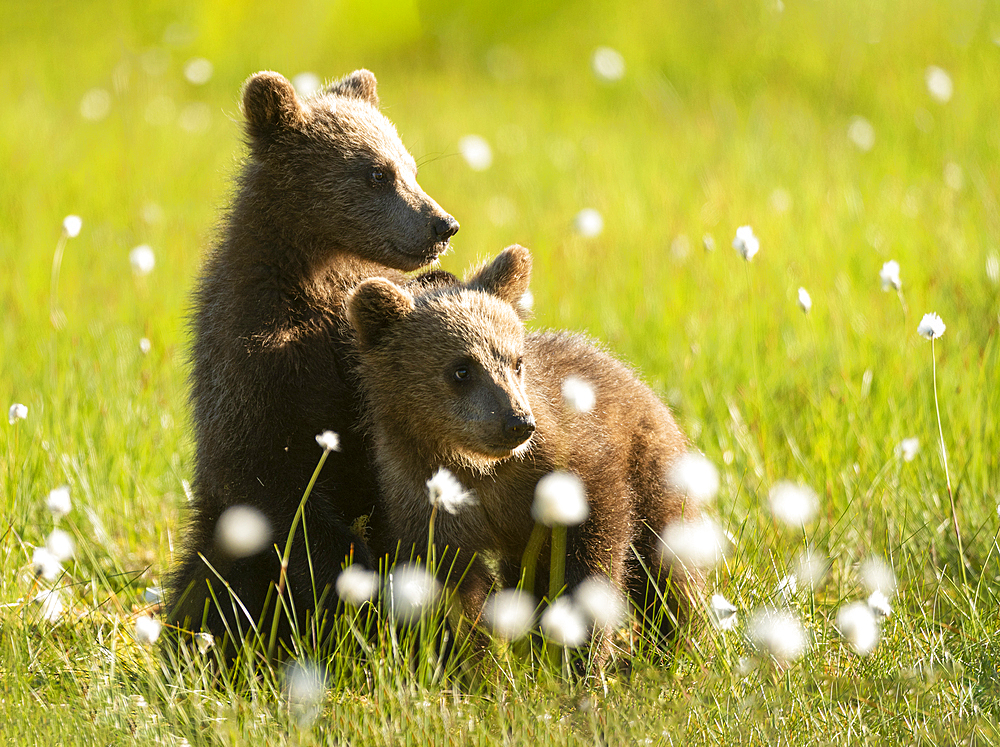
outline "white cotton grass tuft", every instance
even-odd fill
[[[928,340],[938,339],[944,334],[946,327],[942,319],[937,313],[931,312],[923,316],[917,330],[918,334]]]
[[[759,250],[759,240],[754,234],[751,226],[745,225],[738,228],[732,244],[733,247],[745,260],[750,261]]]
[[[194,640],[196,647],[200,654],[205,655],[214,645],[215,641],[213,636],[211,633],[203,632],[199,632],[194,635]]]
[[[703,235],[702,241],[705,252],[712,252],[716,249],[714,237],[711,234],[707,233]]]
[[[541,628],[546,637],[562,647],[575,648],[586,642],[589,638],[587,625],[583,614],[573,602],[567,597],[559,597],[546,609],[541,618]]]
[[[818,511],[819,505],[818,497],[814,491],[806,486],[788,481],[780,481],[771,488],[769,495],[769,503],[772,514],[779,520],[791,527],[800,528],[811,521]]]
[[[66,562],[72,559],[75,552],[74,543],[70,535],[65,531],[57,528],[52,530],[47,539],[45,547],[59,562]]]
[[[147,355],[151,351],[152,345],[150,340],[146,337],[142,337],[139,341],[139,347],[140,351],[143,355]]]
[[[340,599],[355,607],[359,607],[366,602],[372,599],[378,590],[379,580],[378,574],[359,565],[350,565],[339,574],[335,583],[335,589]]]
[[[897,580],[893,569],[881,558],[877,556],[871,556],[862,562],[860,569],[860,575],[867,589],[871,592],[880,591],[888,598],[895,594],[897,587]]]
[[[23,404],[19,403],[15,403],[10,406],[8,416],[9,424],[12,425],[19,421],[27,418],[28,408]]]
[[[573,598],[577,606],[586,616],[595,629],[602,630],[614,630],[621,626],[625,618],[627,610],[626,602],[622,593],[608,578],[601,576],[590,576],[580,583],[574,591]]]
[[[323,701],[326,696],[326,684],[324,672],[313,662],[297,660],[287,665],[284,678],[284,693],[290,712],[300,728],[305,728],[312,724],[319,715]]]
[[[928,92],[933,99],[939,103],[947,103],[952,98],[953,92],[953,82],[951,76],[943,68],[936,66],[930,66],[926,69],[925,76],[925,81]]]
[[[918,437],[909,437],[904,439],[895,447],[894,452],[896,455],[902,457],[903,460],[907,462],[913,461],[919,450],[920,442]]]
[[[665,527],[660,536],[662,553],[664,561],[676,561],[686,568],[693,569],[705,569],[713,567],[725,556],[727,545],[726,537],[719,526],[709,517],[701,517],[696,519],[674,522]]]
[[[162,624],[157,620],[150,616],[143,615],[136,618],[135,623],[135,638],[141,644],[149,646],[153,645],[158,638],[162,630]]]
[[[489,169],[493,161],[493,153],[490,144],[482,136],[472,134],[461,137],[458,143],[459,151],[469,167],[474,171],[480,172]]]
[[[155,255],[152,248],[147,244],[142,244],[134,248],[129,255],[129,259],[133,273],[137,276],[145,276],[152,272],[155,266]]]
[[[561,391],[564,404],[572,411],[579,414],[584,414],[590,412],[596,403],[596,396],[593,386],[583,378],[576,375],[569,375],[563,381]]]
[[[330,430],[327,430],[316,436],[316,441],[326,452],[335,451],[340,451],[340,444],[338,434]]]
[[[394,619],[406,623],[416,622],[424,611],[434,604],[441,589],[440,583],[421,566],[407,563],[398,566],[388,574],[387,580],[389,612]]]
[[[536,606],[536,601],[530,593],[516,589],[503,589],[495,594],[491,595],[484,606],[484,617],[496,635],[507,640],[515,640],[527,634],[533,625]]]
[[[805,588],[814,589],[820,585],[828,572],[830,567],[829,559],[825,554],[809,547],[799,553],[796,559],[794,576],[802,583]]]
[[[526,290],[519,299],[516,305],[523,313],[529,314],[533,311],[535,301],[534,296],[531,290]]]
[[[901,289],[900,266],[896,260],[890,260],[884,263],[879,273],[879,277],[882,290],[886,291],[893,289],[897,291]]]
[[[322,86],[322,82],[320,78],[316,73],[309,71],[304,71],[294,76],[291,80],[293,86],[299,96],[304,98],[312,95],[318,91]]]
[[[46,547],[39,547],[34,550],[32,557],[32,567],[34,575],[50,582],[56,580],[62,574],[63,568],[61,561]]]
[[[272,533],[269,521],[260,510],[248,505],[236,505],[225,510],[217,520],[215,532],[215,543],[230,558],[242,558],[256,554],[266,548],[270,542]]]
[[[872,591],[867,600],[868,607],[880,618],[887,618],[891,616],[892,610],[888,597],[881,591],[877,589]]]
[[[798,591],[798,580],[796,574],[789,574],[780,579],[776,587],[776,591],[785,603],[791,603]]]
[[[65,216],[62,223],[63,231],[67,238],[74,238],[78,236],[82,228],[82,220],[80,216],[73,214]]]
[[[591,56],[591,68],[595,76],[602,81],[611,82],[619,81],[624,77],[626,70],[626,64],[623,56],[616,50],[607,46],[600,46],[595,49]]]
[[[668,482],[679,491],[686,495],[690,502],[697,506],[702,505],[714,499],[718,492],[720,485],[720,479],[718,471],[714,464],[706,457],[698,452],[688,451],[679,457],[670,469],[667,475]]]
[[[847,134],[852,143],[862,152],[870,152],[874,146],[876,133],[873,126],[869,120],[862,116],[853,116],[849,122]]]
[[[879,627],[877,617],[867,604],[860,602],[853,602],[841,606],[837,613],[836,624],[837,629],[846,642],[860,655],[865,656],[873,651],[879,640]]]
[[[110,92],[102,88],[97,87],[88,90],[81,99],[79,106],[80,115],[85,119],[96,122],[106,118],[110,111],[112,101]]]
[[[771,656],[780,663],[787,664],[799,658],[808,649],[808,641],[806,633],[797,615],[789,611],[764,608],[755,612],[749,621],[749,632],[751,640],[758,649]]]
[[[209,81],[213,75],[214,69],[213,63],[209,60],[203,57],[195,57],[188,60],[184,66],[184,76],[187,81],[194,85],[203,85]]]
[[[440,467],[426,483],[429,501],[432,506],[438,507],[450,514],[457,514],[463,507],[473,505],[477,502],[475,493],[466,490],[453,474],[446,467]]]
[[[57,623],[61,618],[64,612],[64,605],[61,591],[57,589],[48,589],[40,592],[34,597],[34,602],[39,605],[39,612],[41,619],[51,624]]]
[[[562,471],[554,471],[542,477],[536,485],[534,501],[532,507],[532,515],[535,520],[547,526],[561,525],[566,526],[575,526],[580,524],[590,515],[583,481],[573,473]]]
[[[734,605],[721,594],[713,594],[710,601],[711,619],[714,626],[723,631],[729,631],[734,629],[738,621],[738,608]]]
[[[66,515],[71,511],[72,506],[69,487],[67,486],[61,486],[52,490],[46,498],[46,507],[50,514],[57,520]]]
[[[986,258],[986,275],[990,282],[994,285],[1000,284],[1000,257],[996,254],[992,254]]]
[[[808,314],[811,310],[813,303],[810,295],[804,287],[800,287],[798,290],[798,302],[799,306],[804,313]]]
[[[604,227],[604,221],[602,215],[595,208],[584,208],[578,212],[574,219],[573,225],[574,229],[579,236],[586,238],[592,238],[601,234]]]

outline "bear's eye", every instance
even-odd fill
[[[380,168],[377,167],[372,170],[371,175],[372,182],[377,185],[383,184],[386,180],[386,176],[384,171]]]
[[[454,370],[454,377],[456,381],[466,381],[469,377],[469,369],[465,366],[460,366]]]
[[[520,375],[523,371],[523,358],[518,358],[515,365],[515,372]]]

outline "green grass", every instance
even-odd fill
[[[1000,570],[997,505],[1000,498],[1000,287],[986,275],[987,258],[1000,253],[1000,181],[995,107],[1000,87],[1000,17],[995,6],[973,0],[775,3],[501,4],[294,2],[266,11],[231,2],[4,4],[0,12],[0,306],[0,404],[25,403],[28,419],[0,429],[0,736],[10,744],[180,743],[524,744],[668,744],[991,743],[1000,741]],[[723,473],[715,514],[738,541],[709,584],[739,607],[740,623],[733,633],[705,629],[677,656],[640,651],[631,673],[587,684],[495,650],[498,662],[480,682],[449,680],[403,666],[383,627],[366,666],[338,651],[319,716],[302,728],[284,703],[280,675],[209,688],[201,661],[170,675],[132,633],[146,587],[160,584],[179,541],[192,453],[186,396],[186,319],[191,289],[241,154],[237,90],[249,73],[265,68],[335,77],[362,65],[377,72],[382,103],[421,165],[421,185],[463,224],[442,266],[456,272],[516,241],[534,250],[535,326],[585,330],[632,364],[674,409],[686,433]],[[760,605],[780,603],[776,583],[792,569],[804,537],[776,526],[767,509],[768,490],[779,479],[801,480],[818,491],[822,510],[805,538],[831,558],[823,586],[793,599],[812,638],[806,655],[785,669],[755,657],[746,637],[746,619]],[[900,585],[874,654],[861,658],[844,645],[833,626],[839,604],[864,596],[858,565],[873,554],[892,563]],[[74,510],[59,523],[76,538],[77,556],[57,585],[65,589],[66,611],[57,626],[39,620],[30,560],[53,526],[43,498],[61,483],[71,485]],[[967,564],[963,584],[937,435],[929,344],[915,334],[920,316],[937,310],[949,327],[936,346],[941,417]],[[58,289],[66,327],[55,331],[49,321],[50,265],[65,214],[82,215],[84,231],[67,246]],[[595,80],[588,58],[599,44],[623,53],[628,74],[614,85]],[[473,173],[457,153],[458,139],[477,132],[493,145],[493,167]],[[944,105],[929,97],[923,77],[929,64],[949,71],[955,95]],[[750,223],[762,242],[749,268],[729,246],[737,226]],[[153,246],[158,265],[146,280],[133,279],[127,253],[140,242]],[[901,262],[905,304],[879,288],[878,270],[891,257]],[[108,117],[94,123],[80,116],[80,100],[94,87],[110,93]],[[588,240],[573,233],[573,217],[586,206],[603,213],[604,233]],[[184,80],[183,63],[197,55],[212,59],[215,75],[202,87]],[[863,153],[846,136],[856,114],[874,126],[875,147]],[[909,435],[921,439],[917,459],[904,463],[893,451]],[[207,128],[190,133],[177,123],[207,110]],[[795,305],[800,285],[815,302],[808,317]],[[947,164],[958,164],[962,184],[946,184]]]

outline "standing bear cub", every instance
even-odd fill
[[[426,552],[431,509],[426,482],[443,466],[478,499],[453,513],[437,512],[433,537],[440,568],[462,579],[458,589],[467,615],[476,620],[492,584],[517,585],[521,560],[534,525],[532,505],[537,481],[554,470],[568,470],[583,480],[590,516],[567,534],[566,584],[571,590],[589,575],[602,575],[627,592],[641,617],[656,624],[653,635],[671,636],[690,608],[690,594],[696,581],[681,568],[662,567],[658,531],[696,512],[669,483],[667,473],[687,445],[668,409],[626,367],[579,336],[565,333],[526,333],[516,308],[528,285],[532,258],[525,248],[513,245],[463,283],[414,294],[385,279],[369,279],[358,285],[350,296],[347,313],[357,333],[367,421],[374,439],[377,471],[391,529],[401,542],[401,555]],[[563,403],[562,385],[572,375],[590,383],[597,402],[588,412],[577,412]],[[542,589],[548,577],[548,550],[542,549],[533,588]],[[483,556],[496,560],[500,578],[495,578]]]
[[[168,582],[168,621],[181,627],[238,638],[257,628],[266,606],[268,631],[279,586],[300,625],[326,598],[347,557],[370,566],[374,554],[350,528],[358,517],[372,514],[376,528],[380,519],[370,442],[360,427],[354,334],[343,312],[348,293],[362,279],[381,275],[400,283],[434,284],[448,275],[438,272],[410,281],[401,273],[423,267],[444,251],[459,225],[416,182],[417,167],[390,121],[380,113],[375,76],[361,69],[307,99],[300,99],[289,81],[272,71],[255,74],[244,85],[242,104],[249,155],[242,168],[218,243],[208,256],[194,298],[191,392],[196,443],[192,515],[183,555]],[[229,507],[246,505],[262,513],[271,532],[268,541],[249,556],[226,551],[216,540],[218,519]],[[299,526],[284,573],[274,545],[283,549],[296,511],[321,454],[315,436],[330,429],[340,435],[340,449],[331,453],[304,509],[310,558]],[[286,637],[290,627],[285,614],[280,631]]]

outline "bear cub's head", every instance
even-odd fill
[[[379,110],[375,76],[367,70],[359,70],[307,98],[300,99],[290,81],[275,72],[259,72],[244,84],[242,105],[252,165],[247,178],[257,182],[269,205],[279,201],[280,220],[298,236],[298,244],[314,251],[344,251],[406,272],[426,265],[443,252],[460,225],[421,189],[416,180],[417,165],[402,143],[392,123]]]
[[[347,314],[357,334],[361,358],[361,376],[376,430],[425,458],[487,472],[495,462],[528,451],[535,424],[525,386],[525,330],[517,309],[530,281],[531,259],[528,249],[512,245],[461,284],[432,289],[415,295],[383,278],[366,279],[355,288],[348,300]]]

